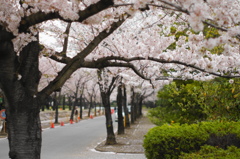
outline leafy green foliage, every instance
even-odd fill
[[[203,32],[203,34],[206,40],[207,39],[214,38],[218,38],[220,36],[219,31],[218,29],[211,27],[207,25],[205,25]],[[222,53],[224,50],[224,46],[225,45],[221,44],[219,45],[218,45],[211,49],[204,48],[203,47],[201,51],[203,52],[208,51],[209,51],[213,54],[218,54],[218,55],[222,54]]]
[[[201,147],[200,151],[193,153],[184,153],[178,158],[183,159],[207,159],[205,158],[214,159],[239,159],[240,153],[240,149],[234,146],[229,146],[226,150],[212,146],[206,145],[205,145]]]
[[[237,95],[240,93],[240,89],[239,84],[240,86],[240,80],[235,78],[235,82],[231,85],[227,79],[225,79],[218,78],[214,80],[203,84],[203,90],[205,97],[204,101],[205,111],[209,114],[208,118],[211,120],[219,120],[238,121],[239,119],[240,105],[240,97]]]
[[[217,78],[214,80],[205,82],[195,81],[175,81],[169,85],[166,85],[163,89],[158,92],[158,99],[157,103],[158,107],[150,110],[148,114],[151,121],[157,125],[161,125],[165,123],[170,123],[173,121],[181,124],[186,123],[194,123],[207,120],[218,120],[235,121],[239,121],[240,113],[240,79],[235,79],[234,83],[230,84],[228,79]]]
[[[189,36],[185,33],[188,31],[188,28],[187,28],[182,31],[178,31],[176,27],[172,26],[170,28],[170,34],[167,36],[175,36],[176,41],[178,41],[179,37],[182,36],[188,37]],[[176,42],[174,42],[167,47],[168,50],[172,50],[176,49]],[[174,23],[176,24],[174,25],[182,25],[180,24]]]
[[[178,157],[182,151],[185,152],[190,152],[201,147],[198,146],[201,145],[206,141],[208,136],[204,135],[201,135],[204,133],[199,129],[198,131],[198,127],[194,126],[190,127],[187,125],[183,125],[181,126],[178,124],[169,125],[165,124],[160,127],[156,127],[150,130],[145,137],[143,147],[144,145],[145,150],[145,154],[148,159],[170,158],[178,158]]]
[[[199,121],[205,120],[207,116],[201,106],[203,102],[203,98],[199,98],[201,92],[197,91],[198,90],[202,87],[200,82],[196,81],[175,81],[169,85],[165,86],[162,90],[158,92],[158,99],[157,103],[158,107],[149,111],[149,117],[152,122],[158,125],[160,125],[166,123],[171,123],[171,121],[177,122],[180,123],[193,123]],[[156,120],[159,119],[159,121]]]
[[[206,39],[212,38],[216,38],[220,36],[219,31],[218,29],[208,26],[209,25],[204,25],[203,35],[204,35]]]
[[[168,46],[167,49],[170,50],[175,50],[176,48],[176,42],[174,42]]]
[[[217,147],[226,148],[233,145],[239,147],[240,147],[240,133],[239,122],[223,122],[216,121],[212,122],[203,122],[196,124],[190,124],[192,125],[185,124],[181,125],[177,124],[164,124],[164,125],[152,128],[145,136],[144,143],[143,145],[145,149],[145,154],[148,159],[160,159],[158,158],[167,159],[177,159],[181,153],[189,153],[196,152],[200,150],[201,146],[205,145],[209,145]]]

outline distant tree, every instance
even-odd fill
[[[122,87],[122,83],[120,82],[119,86],[118,84],[117,93],[117,108],[118,112],[117,110],[118,116],[118,134],[124,134],[124,122],[123,111],[124,113],[123,108],[123,102]],[[125,115],[126,117],[126,114]]]
[[[130,116],[129,111],[127,100],[127,96],[126,85],[124,84],[122,85],[123,89],[123,95],[122,102],[124,110],[125,118],[124,116],[126,123],[125,127],[128,128],[130,127],[130,121],[129,114]]]
[[[109,145],[116,144],[116,140],[113,127],[113,123],[111,113],[110,96],[115,88],[118,80],[119,80],[119,76],[113,76],[112,78],[110,71],[107,69],[100,69],[102,70],[98,70],[98,77],[99,81],[98,83],[100,90],[102,101],[103,105],[105,109],[106,124],[107,134],[106,143],[104,144]]]

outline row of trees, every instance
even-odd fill
[[[97,71],[99,80],[98,83],[100,89],[101,97],[102,102],[105,109],[106,124],[107,132],[106,145],[116,144],[116,141],[113,126],[113,122],[111,114],[111,110],[110,97],[112,94],[114,89],[117,87],[117,95],[116,95],[118,114],[118,134],[124,134],[124,126],[122,112],[124,111],[125,116],[126,120],[126,127],[130,127],[130,120],[132,124],[133,123],[137,120],[136,119],[142,115],[142,103],[143,99],[147,97],[153,93],[147,94],[144,90],[143,92],[139,92],[132,87],[129,93],[127,93],[127,87],[124,83],[123,77],[115,74],[108,69],[102,69]],[[127,106],[128,103],[132,104],[131,105],[131,119],[129,119],[129,114]],[[130,99],[128,96],[127,94],[130,94]],[[129,98],[130,100],[126,100]]]
[[[108,80],[103,80],[110,77],[106,74],[98,76],[102,101],[107,119],[106,126],[111,125],[111,119],[109,115],[109,98],[112,91],[111,80],[115,81],[118,74],[124,78],[125,84],[137,87],[143,83],[133,73],[152,82],[148,90],[159,87],[159,83],[155,79],[167,79],[162,76],[169,76],[175,78],[212,79],[213,75],[227,77],[239,77],[239,12],[239,0],[226,1],[219,3],[215,0],[209,0],[193,1],[189,0],[181,1],[150,0],[131,1],[127,2],[120,0],[88,0],[84,1],[68,0],[51,1],[45,0],[10,0],[0,2],[0,87],[3,91],[6,101],[6,110],[8,118],[8,136],[10,151],[8,157],[22,159],[36,159],[40,158],[42,136],[39,114],[40,109],[50,94],[60,89],[76,71],[82,68],[89,68],[102,70],[107,67],[111,67],[111,71],[114,76]],[[50,70],[49,66],[44,67],[45,59],[49,59],[58,62],[55,73],[51,75],[51,79],[44,84],[40,82],[46,74],[42,70]],[[207,27],[217,29],[218,35],[211,38],[206,38],[202,31]],[[221,52],[215,53],[210,52],[215,47],[220,47]],[[179,35],[176,39],[176,33],[183,32],[185,36]],[[176,31],[170,32],[173,25]]]

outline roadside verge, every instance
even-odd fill
[[[144,153],[144,149],[142,145],[143,143],[144,136],[148,131],[151,128],[155,126],[155,125],[151,123],[149,119],[145,116],[143,116],[137,120],[134,124],[131,124],[131,127],[125,129],[125,134],[121,135],[115,135],[117,142],[117,144],[113,145],[105,145],[105,141],[96,146],[95,150],[97,151],[104,152],[126,153]]]

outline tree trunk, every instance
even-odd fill
[[[57,92],[54,92],[54,101],[55,115],[55,124],[58,124],[58,105]]]
[[[78,100],[76,97],[75,100],[72,106],[71,114],[70,119],[71,120],[73,121],[74,119],[74,113],[76,109],[75,105],[76,107]]]
[[[80,118],[81,120],[82,118],[83,109],[82,111],[83,104],[83,98],[81,93],[80,100],[80,116],[79,114]]]
[[[142,116],[143,115],[142,111],[143,97],[141,95],[139,102],[139,115]]]
[[[58,124],[59,123],[58,120],[59,112],[58,111],[59,107],[58,109],[58,104],[56,100],[55,111],[55,123]]]
[[[45,101],[46,109],[49,110],[50,108],[50,104],[51,106],[50,102],[51,104],[51,98],[52,97],[48,96]]]
[[[19,109],[16,109],[8,111],[8,134],[9,144],[10,148],[9,157],[13,159],[40,159],[41,147],[42,136],[41,135],[41,126],[39,114],[39,108],[37,109],[35,108],[39,107],[37,101],[32,99],[31,100],[27,99],[25,99],[18,105]]]
[[[132,95],[131,98],[131,123],[133,124],[135,121],[135,114],[136,116],[135,111],[135,97],[134,88],[131,88]]]
[[[88,113],[88,117],[90,117],[92,106],[93,108],[92,96],[90,98],[90,103]]]
[[[136,121],[137,117],[137,112],[138,108],[136,96],[134,98],[134,121]]]
[[[65,106],[66,102],[65,95],[63,95],[63,98],[62,109],[65,110]]]
[[[127,107],[127,99],[126,88],[124,84],[123,87],[123,104],[125,115],[125,123],[126,121],[125,125],[126,123],[125,127],[127,128],[131,127],[130,126],[129,111]]]
[[[42,105],[41,108],[42,111],[45,111],[45,105]]]
[[[97,116],[96,105],[95,101],[94,104],[94,116]]]
[[[124,134],[124,124],[122,112],[123,112],[122,109],[122,87],[121,89],[122,85],[119,85],[118,88],[117,100],[118,112],[118,134]]]
[[[137,101],[138,103],[137,94],[138,93],[134,93],[133,100],[134,105],[133,103],[134,107],[134,121],[138,120],[137,119],[138,113],[137,109],[138,111],[138,106]]]
[[[110,101],[110,95],[106,94],[108,93],[101,92],[102,102],[105,108],[106,125],[107,132],[107,136],[105,145],[112,145],[117,143],[116,140],[113,127],[113,123],[111,114]]]
[[[0,87],[3,91],[5,96],[6,102],[6,113],[8,118],[7,122],[9,146],[10,148],[9,157],[13,159],[40,159],[42,137],[41,134],[41,126],[40,119],[39,115],[41,106],[44,100],[36,96],[37,92],[38,85],[40,77],[40,73],[38,69],[38,56],[40,51],[38,41],[32,42],[25,46],[18,56],[14,51],[12,42],[11,41],[11,34],[1,29],[0,34],[1,39],[0,44]]]
[[[131,123],[132,125],[135,121],[135,113],[134,108],[135,110],[134,105],[134,103],[131,102]]]
[[[138,110],[140,110],[139,106],[140,107],[139,103],[140,105],[139,101],[140,103],[140,94],[138,93],[136,93],[136,99],[135,97],[136,101],[135,99],[136,110],[135,108],[136,115],[136,119],[140,117],[140,111]]]
[[[68,102],[69,110],[72,110],[72,100],[70,95],[68,98]]]

